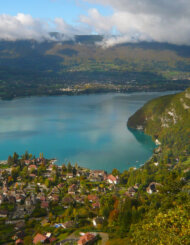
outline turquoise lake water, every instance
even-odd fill
[[[22,155],[27,150],[37,156],[43,151],[45,157],[50,158],[57,158],[58,164],[70,162],[74,164],[76,162],[81,166],[93,169],[104,169],[110,172],[114,167],[122,171],[132,166],[137,167],[145,162],[151,155],[155,146],[150,137],[140,132],[132,132],[127,129],[126,124],[129,117],[146,102],[151,99],[168,93],[158,92],[152,93],[147,93],[115,94],[117,93],[73,96],[35,97],[17,99],[10,101],[0,101],[0,159],[4,160],[15,151]]]

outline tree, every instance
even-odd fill
[[[14,152],[13,157],[13,162],[16,163],[18,162],[19,156],[16,152]]]
[[[25,154],[22,155],[22,159],[25,160],[29,160],[30,158],[28,151],[26,151]]]
[[[63,174],[67,172],[67,169],[64,163],[62,166],[62,172]]]
[[[50,182],[48,178],[46,178],[45,183],[46,187],[49,188],[50,186]]]
[[[28,175],[28,169],[26,165],[22,170],[20,174],[23,178],[26,178]]]
[[[11,175],[14,181],[16,181],[17,178],[19,174],[19,168],[16,168],[12,169]]]
[[[112,175],[117,176],[121,175],[120,174],[119,169],[118,171],[115,167],[112,171]]]
[[[7,163],[10,165],[14,164],[13,163],[13,160],[11,156],[9,155]]]
[[[72,173],[72,166],[70,162],[69,162],[67,166],[67,171],[68,173]]]

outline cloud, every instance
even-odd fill
[[[87,13],[77,17],[78,19],[73,26],[65,22],[64,18],[55,18],[54,20],[44,21],[40,19],[34,18],[30,15],[20,13],[15,16],[5,15],[6,14],[0,15],[0,39],[10,40],[25,39],[33,39],[41,41],[45,39],[52,40],[52,38],[49,34],[49,32],[60,32],[64,34],[61,38],[66,39],[72,39],[75,35],[96,33],[105,35],[104,41],[99,44],[105,47],[109,47],[118,44],[126,42],[148,41],[152,40],[160,42],[167,42],[175,44],[185,44],[190,45],[190,0],[124,0],[77,0],[77,2],[88,3],[87,6],[96,6],[98,4],[103,6],[100,13],[97,8],[88,9]],[[107,6],[112,7],[113,13],[109,15],[103,15],[103,9],[107,7]]]
[[[96,33],[99,34],[110,34],[112,30],[113,26],[111,22],[109,17],[105,17],[100,14],[97,9],[93,8],[88,11],[88,16],[80,16],[80,17],[79,21],[84,24],[85,24],[91,28],[91,31]]]
[[[64,38],[67,39],[72,39],[76,36],[75,35],[85,34],[89,33],[89,29],[88,28],[83,26],[79,24],[77,27],[77,25],[75,26],[70,25],[65,22],[64,19],[60,18],[55,18],[54,23],[53,21],[55,28],[55,30],[59,32],[64,34]]]
[[[41,40],[45,39],[50,38],[47,29],[48,31],[48,24],[41,21],[42,20],[32,18],[30,15],[27,15],[20,13],[15,16],[5,15],[7,14],[0,15],[0,39],[8,40],[15,41],[13,40],[24,39],[30,39]]]
[[[76,35],[80,33],[86,33],[86,30],[79,26],[75,27],[66,23],[62,18],[56,18],[53,20],[48,21],[44,21],[40,19],[34,18],[30,15],[28,15],[21,13],[19,13],[15,16],[13,16],[4,14],[0,15],[0,39],[3,40],[8,40],[12,41],[19,40],[28,40],[33,39],[38,41],[49,40],[55,40],[55,37],[50,36],[50,32],[59,32],[63,34],[59,38],[63,39],[61,40],[71,39]]]
[[[105,31],[110,33],[110,37],[105,38],[103,45],[106,46],[110,46],[118,43],[142,40],[152,40],[160,42],[167,42],[177,44],[186,44],[190,45],[190,0],[161,0],[157,1],[151,0],[112,0],[86,0],[87,2],[94,3],[98,3],[107,6],[112,7],[114,13],[110,16],[102,16],[97,10],[89,11],[87,16],[80,18],[81,22],[88,24],[96,31],[96,30],[101,33]],[[111,37],[113,30],[118,34],[118,37]]]

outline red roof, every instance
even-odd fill
[[[49,239],[50,243],[55,242],[57,239],[54,237],[52,237]]]
[[[37,169],[37,166],[33,164],[28,167],[28,168],[33,169],[31,168],[36,169]]]
[[[40,202],[46,201],[46,197],[42,195],[38,198],[42,201]]]
[[[86,240],[81,237],[79,241],[78,240],[78,245],[85,245],[86,244]]]
[[[88,200],[93,202],[99,200],[99,198],[95,195],[88,195]]]
[[[30,174],[30,177],[36,177],[36,175],[34,174]]]
[[[25,164],[30,164],[31,160],[25,160]]]
[[[60,188],[64,187],[64,183],[61,183],[56,186],[59,188]]]
[[[113,182],[117,181],[117,178],[115,177],[116,176],[110,175],[106,178],[112,181]]]
[[[35,244],[37,244],[39,242],[46,242],[44,241],[48,238],[47,237],[39,233],[34,237],[33,242]]]
[[[100,208],[100,204],[101,203],[97,202],[92,204],[93,208]]]
[[[42,201],[41,206],[41,208],[48,208],[49,207],[49,203],[45,201]]]
[[[81,236],[78,242],[78,245],[82,245],[86,244],[90,241],[91,241],[96,237],[94,235],[90,233],[86,233],[85,235]]]
[[[15,243],[16,245],[23,244],[23,240],[19,239],[17,239]]]

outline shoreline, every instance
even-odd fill
[[[108,91],[104,90],[100,91],[89,91],[71,92],[56,93],[48,94],[36,94],[17,96],[6,98],[0,97],[0,101],[12,101],[16,99],[20,99],[38,97],[51,97],[68,96],[73,96],[90,95],[107,94],[113,94],[111,93],[120,94],[125,94],[142,93],[146,93],[168,92],[175,92],[177,93],[185,90],[185,88],[175,89],[171,89],[171,88],[169,89],[159,89],[141,90],[135,90],[127,91],[116,91],[118,90]]]

